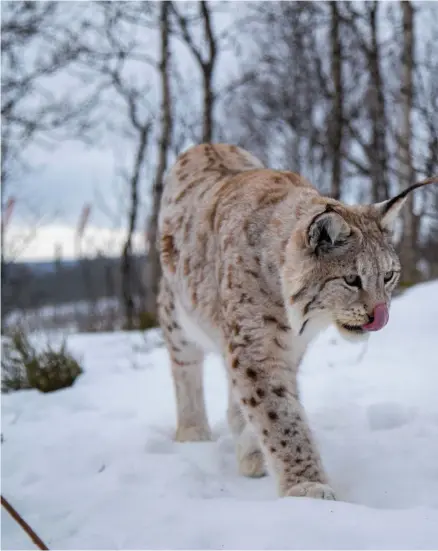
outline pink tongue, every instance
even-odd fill
[[[380,303],[375,306],[373,314],[374,318],[372,322],[369,323],[362,326],[362,329],[369,331],[377,331],[383,328],[387,323],[389,319],[389,314],[388,309],[385,303]]]

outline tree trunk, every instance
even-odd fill
[[[147,147],[147,142],[150,129],[150,125],[146,124],[139,132],[139,139],[135,161],[134,170],[130,182],[130,203],[128,229],[127,237],[123,248],[121,266],[122,294],[125,312],[125,328],[131,331],[134,327],[135,307],[132,285],[133,281],[132,246],[132,238],[136,225],[138,210],[138,188],[141,172],[141,168],[143,165]]]
[[[388,154],[386,142],[386,117],[385,100],[380,65],[380,49],[378,39],[377,21],[378,5],[378,1],[374,1],[370,5],[369,19],[371,35],[371,44],[370,48],[367,52],[368,56],[368,63],[370,75],[370,87],[369,91],[370,113],[373,131],[372,146],[372,156],[370,160],[370,167],[372,187],[372,202],[379,202],[388,199],[389,195],[388,175],[387,171],[388,163]]]
[[[201,138],[202,142],[211,142],[213,139],[213,133],[214,127],[213,114],[215,99],[215,95],[213,91],[213,77],[217,56],[217,48],[216,39],[213,32],[210,10],[208,4],[205,0],[201,0],[198,4],[199,8],[199,19],[202,25],[205,40],[207,44],[208,54],[205,59],[202,49],[197,46],[192,33],[191,35],[188,19],[181,15],[172,3],[170,8],[177,18],[178,24],[181,31],[182,37],[194,56],[199,66],[202,73],[203,99],[202,130],[202,134]]]
[[[411,1],[402,0],[401,5],[403,16],[403,28],[402,77],[401,103],[402,107],[401,118],[400,153],[401,164],[400,169],[401,176],[400,181],[401,189],[405,189],[414,182],[414,172],[412,160],[412,134],[411,115],[413,104],[413,79],[414,57],[414,15]],[[403,212],[403,236],[400,252],[403,272],[402,279],[405,283],[412,283],[416,279],[415,220],[413,209],[413,194],[409,194]]]
[[[211,142],[213,139],[213,114],[214,104],[213,81],[213,75],[217,54],[217,50],[215,38],[213,34],[209,9],[206,1],[200,1],[200,10],[209,51],[207,62],[202,63],[204,96],[203,117],[203,129],[202,142]]]
[[[331,29],[330,34],[332,57],[331,69],[334,89],[332,111],[332,131],[331,135],[332,149],[332,164],[331,193],[332,197],[338,200],[341,198],[342,158],[343,109],[344,93],[342,75],[342,51],[340,33],[340,16],[337,1],[330,1],[331,17]]]
[[[212,73],[210,67],[206,66],[203,69],[203,117],[202,140],[203,143],[208,143],[213,141],[213,118],[214,96],[212,88]]]
[[[159,288],[159,282],[161,275],[161,268],[157,243],[159,210],[163,188],[164,175],[167,167],[167,158],[171,140],[172,129],[170,84],[169,73],[169,60],[170,56],[169,41],[169,11],[172,7],[171,2],[165,1],[160,4],[160,28],[161,40],[160,67],[162,101],[161,110],[161,134],[159,144],[158,161],[152,193],[152,211],[148,225],[149,251],[146,277],[147,291],[146,308],[151,315],[157,316],[157,300]]]

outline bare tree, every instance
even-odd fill
[[[403,35],[402,68],[403,73],[402,82],[402,89],[400,90],[401,110],[400,149],[400,184],[403,190],[414,182],[414,171],[412,155],[412,124],[411,120],[414,94],[413,83],[414,61],[414,12],[411,2],[407,0],[402,0],[401,5],[403,17]],[[403,238],[400,251],[403,265],[403,279],[408,282],[414,282],[416,275],[416,243],[414,209],[414,199],[411,193],[403,212]]]
[[[145,160],[152,123],[151,118],[141,122],[134,117],[131,121],[137,131],[137,140],[134,164],[131,175],[129,179],[130,199],[128,215],[128,228],[125,243],[122,251],[121,268],[122,294],[125,308],[126,326],[128,330],[134,329],[135,307],[132,286],[133,278],[132,241],[138,217],[139,203],[139,185]]]
[[[382,59],[384,54],[378,30],[380,9],[377,1],[370,1],[357,8],[354,3],[349,2],[344,5],[343,22],[344,30],[348,29],[351,35],[349,48],[352,52],[351,57],[364,78],[362,85],[356,87],[357,91],[350,90],[348,95],[354,98],[353,108],[350,112],[350,116],[344,118],[350,135],[353,141],[360,149],[363,161],[354,160],[350,155],[346,159],[358,170],[358,174],[370,181],[371,187],[371,200],[377,202],[387,199],[389,195],[388,152],[386,135],[388,122],[387,118],[385,93],[382,75]]]
[[[101,62],[95,52],[91,52],[91,64],[105,77],[109,80],[113,90],[125,106],[126,117],[123,126],[128,125],[134,156],[131,166],[124,172],[123,177],[129,190],[128,219],[126,238],[122,251],[121,262],[121,284],[125,315],[125,326],[129,331],[135,327],[135,299],[133,291],[134,267],[132,245],[133,237],[136,227],[138,218],[140,198],[140,182],[145,176],[146,153],[153,126],[153,116],[147,99],[149,90],[148,84],[141,88],[134,86],[126,76],[127,64],[139,53],[134,51],[134,44],[129,42],[124,33],[120,32],[120,27],[124,22],[120,6],[103,5],[103,13],[105,22],[102,31],[108,45],[110,54]],[[146,5],[139,4],[140,16],[149,15],[149,11]],[[155,68],[154,61],[147,57],[142,60],[151,68]]]
[[[10,181],[13,170],[23,166],[27,146],[32,142],[48,139],[58,130],[64,132],[64,138],[86,133],[88,118],[100,97],[93,88],[85,95],[78,92],[76,79],[72,78],[69,86],[64,88],[63,93],[55,93],[53,84],[60,73],[67,75],[84,53],[83,42],[78,38],[86,35],[90,28],[89,13],[75,3],[66,6],[56,2],[39,3],[6,1],[2,5],[1,45],[2,69],[2,78],[1,82],[2,148],[1,170],[3,186]],[[94,121],[88,120],[91,127]],[[55,138],[60,137],[59,131]]]
[[[196,42],[189,22],[189,18],[183,15],[176,7],[174,3],[171,4],[171,8],[176,18],[180,30],[181,36],[195,58],[201,71],[202,77],[203,102],[202,129],[202,142],[212,142],[214,135],[214,114],[215,96],[213,88],[213,79],[218,55],[217,40],[213,30],[211,10],[207,2],[204,0],[198,2],[199,10],[198,20],[201,21],[202,29],[207,46],[207,54],[203,54],[203,48],[196,45]]]
[[[149,247],[148,262],[148,268],[147,311],[156,316],[157,310],[157,299],[161,269],[157,241],[159,207],[163,190],[164,176],[167,167],[168,153],[172,139],[172,120],[169,65],[170,67],[170,36],[169,13],[172,6],[171,2],[162,2],[160,6],[160,44],[161,42],[159,69],[161,84],[161,133],[158,146],[158,160],[152,192],[152,211],[149,219],[148,230]]]
[[[76,6],[61,6],[56,2],[41,3],[35,2],[2,2],[1,25],[1,67],[2,71],[1,88],[1,206],[3,214],[7,201],[18,192],[20,180],[25,172],[33,169],[27,159],[29,145],[46,141],[55,132],[63,131],[71,136],[79,132],[79,119],[86,120],[96,98],[92,93],[85,99],[70,89],[65,93],[55,93],[53,84],[61,73],[65,73],[77,62],[82,50],[76,37],[86,31],[86,18]],[[5,259],[5,249],[7,243],[9,256],[19,254],[34,238],[41,223],[53,214],[33,206],[29,209],[27,223],[30,229],[23,229],[16,239],[6,239],[6,226],[1,229],[1,258],[2,290],[8,285],[8,272]],[[21,194],[17,207],[21,207],[28,198]],[[15,286],[14,293],[20,293],[20,288]],[[8,287],[8,294],[13,291]]]
[[[331,122],[332,169],[331,186],[331,193],[332,197],[338,200],[341,198],[342,164],[342,153],[343,149],[342,142],[343,135],[344,107],[344,96],[342,67],[343,63],[342,54],[341,31],[341,18],[337,1],[330,1],[331,22],[330,37],[332,57],[331,62],[331,67],[334,91],[333,94],[333,102]]]
[[[379,5],[378,1],[374,1],[367,4],[371,42],[370,46],[363,44],[365,48],[370,76],[370,83],[368,93],[368,99],[370,107],[370,115],[372,126],[372,140],[370,150],[370,154],[372,158],[370,165],[372,190],[372,201],[377,202],[383,201],[389,198],[388,163],[388,154],[386,142],[386,130],[387,122],[386,115],[385,98],[381,70],[381,50],[378,35],[378,13]]]

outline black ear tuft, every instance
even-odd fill
[[[438,176],[434,176],[409,187],[391,199],[374,205],[375,210],[376,208],[380,219],[380,224],[383,229],[391,230],[396,219],[399,215],[403,206],[404,205],[409,194],[416,189],[432,183],[438,183]]]

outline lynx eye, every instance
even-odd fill
[[[362,284],[361,279],[359,275],[351,274],[353,275],[348,275],[344,277],[345,282],[350,286],[359,288],[360,289],[362,288]]]
[[[387,283],[391,281],[394,275],[394,271],[392,270],[387,272],[384,275],[384,282]]]

